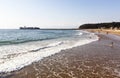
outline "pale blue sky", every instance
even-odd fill
[[[75,28],[79,27],[79,25],[86,23],[106,22],[119,21],[120,21],[120,0],[0,0],[0,28],[18,28],[21,26],[36,26],[42,28]]]

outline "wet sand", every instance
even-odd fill
[[[1,78],[120,78],[120,40],[118,39],[112,38],[115,36],[110,35],[110,36],[106,34],[98,34],[98,35],[100,38],[100,40],[93,42],[92,43],[81,46],[66,50],[61,51],[61,52],[51,56],[45,58],[38,62],[33,63],[33,64],[26,67],[18,71],[13,72],[5,74],[0,74]],[[113,42],[113,46],[111,46],[111,42]]]

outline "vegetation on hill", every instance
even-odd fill
[[[113,22],[109,23],[102,23],[90,24],[84,24],[79,27],[79,29],[97,29],[101,28],[108,29],[109,28],[114,29],[115,28],[120,29],[120,22]]]

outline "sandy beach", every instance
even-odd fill
[[[1,77],[0,78],[120,78],[120,37],[115,35],[107,34],[99,34],[101,33],[97,34],[100,38],[100,40],[93,42],[89,44],[84,45],[77,47],[71,49],[63,50],[60,52],[56,54],[45,58],[38,62],[33,63],[33,64],[26,67],[18,71],[13,72],[5,74],[0,74]],[[110,43],[114,42],[113,43],[113,44]]]
[[[110,34],[114,34],[120,36],[120,30],[116,29],[87,29],[87,31],[100,33]]]

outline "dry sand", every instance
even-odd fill
[[[33,64],[26,67],[18,71],[13,72],[6,74],[1,74],[1,78],[3,77],[4,78],[120,78],[120,41],[116,36],[116,39],[112,37],[114,37],[114,36],[103,34],[98,34],[99,37],[100,35],[100,40],[92,43],[81,46],[66,50],[61,51],[61,52],[51,56],[45,58],[38,62],[34,63]],[[113,47],[111,47],[111,42],[114,42]]]
[[[104,33],[108,34],[112,34],[119,35],[120,37],[120,30],[114,29],[88,29],[88,31],[93,32]]]

